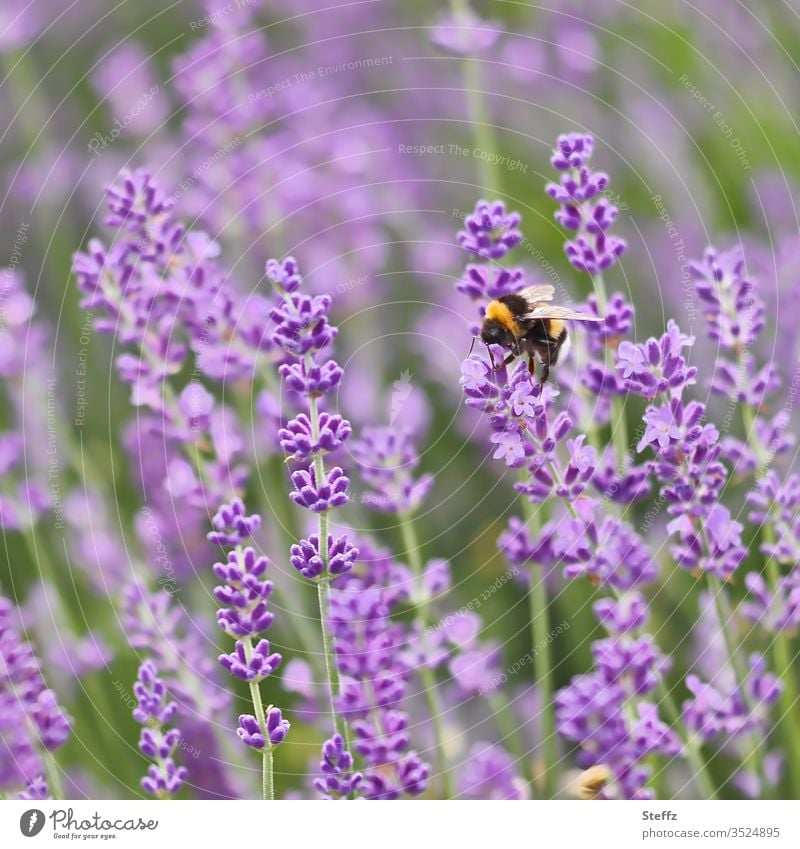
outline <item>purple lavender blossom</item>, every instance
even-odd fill
[[[471,747],[466,761],[459,774],[458,792],[460,798],[503,800],[520,800],[525,798],[525,781],[519,773],[513,760],[502,747],[486,742],[476,742]]]
[[[784,564],[795,565],[800,558],[800,476],[791,473],[783,482],[774,470],[769,470],[748,494],[746,499],[752,508],[748,517],[751,522],[759,524],[770,524],[773,529],[769,539],[761,543],[761,550],[765,557],[771,557]]]
[[[238,638],[255,636],[269,627],[274,616],[267,608],[267,602],[272,592],[272,582],[262,579],[270,563],[266,557],[257,555],[254,549],[248,547],[229,552],[227,563],[216,563],[213,568],[217,577],[225,583],[215,588],[214,595],[221,604],[230,606],[221,608],[216,617],[220,628],[230,635]]]
[[[725,349],[748,347],[753,343],[764,326],[764,305],[755,293],[753,285],[746,277],[744,256],[740,247],[720,253],[709,246],[701,261],[692,263],[691,269],[695,280],[695,288],[704,305],[704,316],[707,323],[709,335]]]
[[[751,572],[745,576],[745,582],[749,595],[749,600],[742,603],[741,610],[746,617],[771,633],[778,631],[796,632],[800,624],[800,587],[796,584],[794,576],[790,575],[782,578],[774,589],[769,588],[763,577],[759,573]]]
[[[6,793],[23,793],[32,787],[41,787],[41,780],[44,775],[43,750],[54,752],[64,744],[70,735],[72,720],[59,706],[55,694],[46,688],[38,661],[28,643],[20,639],[16,624],[14,607],[8,599],[0,596],[0,733],[2,740],[0,747],[0,787]]]
[[[433,476],[427,473],[415,478],[414,473],[419,463],[419,458],[410,435],[407,431],[390,426],[364,428],[360,439],[353,444],[353,454],[358,462],[364,479],[374,488],[374,492],[364,496],[363,501],[371,508],[385,512],[413,513],[427,496],[433,483]]]
[[[593,149],[593,139],[590,135],[568,134],[559,137],[551,161],[554,167],[562,172],[559,184],[547,183],[546,192],[562,205],[554,217],[565,229],[575,232],[575,237],[565,243],[565,251],[570,262],[576,270],[595,275],[611,267],[625,251],[626,245],[624,240],[608,233],[620,210],[602,194],[608,185],[608,174],[592,171],[587,163]]]
[[[290,723],[283,718],[281,710],[270,705],[266,710],[264,721],[259,723],[253,715],[240,715],[237,734],[245,745],[261,750],[268,746],[274,747],[279,745],[286,737],[290,728]]]
[[[134,651],[147,653],[158,670],[158,676],[165,684],[177,705],[185,750],[198,753],[190,763],[193,790],[203,798],[236,797],[245,792],[233,771],[225,767],[219,741],[214,732],[214,726],[223,726],[229,715],[231,700],[228,690],[220,684],[216,665],[208,656],[208,636],[197,629],[167,591],[151,593],[137,583],[132,583],[124,591],[122,622],[129,642]]]
[[[464,223],[465,229],[458,233],[458,243],[470,252],[484,259],[499,260],[521,241],[522,235],[518,228],[520,217],[516,212],[507,212],[503,203],[498,200],[492,203],[482,200],[476,204],[474,212],[466,216]]]
[[[623,380],[626,389],[651,400],[660,394],[678,395],[687,387],[695,383],[696,368],[688,366],[682,354],[683,348],[691,346],[695,339],[683,335],[674,321],[670,320],[667,327],[667,332],[658,340],[652,338],[642,345],[635,345],[627,341],[621,342],[618,349],[616,368]]]
[[[295,488],[289,495],[295,503],[316,513],[326,512],[336,507],[343,506],[348,502],[347,489],[349,482],[341,467],[335,467],[328,471],[325,480],[318,483],[316,479],[316,472],[313,467],[306,470],[299,470],[291,474]]]
[[[353,758],[345,748],[341,735],[335,734],[323,744],[322,757],[320,764],[321,776],[314,779],[314,786],[325,799],[343,799],[352,798],[354,793],[357,793],[363,779],[363,775],[353,770]]]
[[[233,652],[220,656],[219,660],[222,666],[235,677],[250,683],[258,684],[275,671],[282,659],[280,654],[271,652],[269,642],[263,638],[253,647],[249,657],[243,641],[237,641]]]
[[[243,501],[239,498],[235,498],[228,504],[223,504],[212,518],[212,526],[216,529],[208,534],[208,538],[212,543],[222,546],[238,546],[251,537],[261,524],[261,517],[256,514],[247,517]]]
[[[236,733],[245,745],[263,751],[262,778],[263,799],[274,799],[272,749],[284,741],[291,724],[283,717],[280,709],[271,705],[264,711],[259,685],[278,668],[282,659],[280,653],[272,652],[269,641],[260,636],[271,626],[273,615],[266,606],[274,585],[263,578],[270,564],[266,557],[257,555],[253,548],[242,545],[262,523],[259,515],[247,515],[244,503],[237,499],[229,504],[222,504],[212,519],[213,531],[208,534],[210,540],[232,546],[227,563],[216,563],[213,568],[216,576],[225,583],[214,588],[215,598],[224,606],[217,613],[218,624],[225,633],[236,638],[233,651],[219,656],[219,663],[235,678],[248,683],[254,714],[240,714]]]
[[[311,579],[319,579],[326,570],[331,576],[339,576],[347,573],[352,567],[359,554],[358,549],[351,545],[345,535],[335,538],[329,534],[327,546],[326,559],[321,554],[319,544],[319,536],[312,534],[309,538],[300,540],[297,544],[292,545],[290,562],[302,576]]]
[[[750,671],[744,686],[744,693],[738,686],[722,691],[711,684],[703,683],[697,675],[687,675],[686,684],[692,696],[683,706],[684,721],[689,729],[696,732],[707,741],[719,734],[733,737],[764,728],[769,719],[769,708],[777,701],[782,685],[773,675],[767,672],[764,658],[754,653],[750,658]]]
[[[367,587],[360,579],[351,578],[332,595],[331,625],[335,641],[338,664],[343,676],[340,705],[355,734],[354,748],[365,764],[360,792],[368,799],[395,799],[402,795],[419,795],[426,787],[429,768],[414,751],[410,750],[409,717],[400,707],[407,690],[410,669],[401,660],[404,635],[402,626],[390,620],[388,607],[380,587]]]
[[[177,703],[169,698],[165,684],[159,677],[153,661],[145,661],[139,668],[138,677],[133,689],[138,703],[133,712],[134,719],[143,726],[138,747],[144,756],[155,762],[149,766],[146,776],[141,779],[141,787],[151,795],[163,798],[171,797],[180,790],[188,774],[186,767],[176,765],[174,758],[175,750],[181,739],[180,729],[167,727],[174,718],[178,708]]]
[[[456,290],[474,300],[483,299],[491,300],[520,291],[524,286],[524,271],[520,268],[509,268],[493,265],[480,265],[468,264],[462,277],[456,284]]]

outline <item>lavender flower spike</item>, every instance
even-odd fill
[[[329,533],[329,514],[332,509],[347,503],[349,479],[340,467],[326,471],[325,455],[342,447],[352,432],[350,423],[339,415],[321,410],[320,399],[337,385],[343,372],[334,360],[324,360],[323,354],[331,345],[338,331],[328,322],[331,296],[310,296],[302,291],[302,279],[295,259],[289,258],[282,261],[271,259],[267,262],[266,272],[282,302],[271,311],[274,328],[274,338],[286,357],[278,371],[289,386],[304,397],[304,409],[278,431],[280,443],[289,460],[303,463],[304,467],[292,473],[293,490],[291,496],[295,503],[318,515],[316,534],[292,547],[292,562],[301,574],[317,583],[319,607],[331,710],[335,730],[345,742],[349,742],[348,728],[336,707],[342,686],[332,649],[329,621],[330,583],[333,577],[344,573],[351,568],[357,553],[344,536],[334,541]]]
[[[169,798],[179,791],[187,775],[187,768],[175,765],[174,756],[175,750],[181,739],[180,729],[166,727],[171,723],[177,710],[177,704],[169,698],[165,684],[158,676],[155,664],[151,661],[145,661],[139,668],[138,678],[133,689],[137,699],[137,705],[133,711],[134,719],[144,726],[140,734],[139,749],[145,756],[154,762],[148,769],[146,776],[141,781],[141,785],[146,792],[161,799]]]
[[[248,683],[255,715],[246,714],[240,715],[237,734],[243,743],[262,752],[262,795],[264,799],[274,799],[273,748],[283,741],[289,729],[289,722],[282,718],[280,709],[270,706],[264,711],[259,684],[276,670],[282,659],[280,654],[271,652],[269,641],[261,638],[255,646],[254,641],[272,624],[273,614],[266,606],[272,591],[272,583],[263,578],[270,563],[266,557],[257,555],[254,549],[242,545],[262,523],[259,515],[247,515],[244,503],[238,498],[221,506],[211,521],[214,528],[207,536],[213,542],[234,547],[229,553],[227,562],[214,564],[214,573],[224,583],[214,589],[215,598],[225,606],[217,612],[217,623],[225,633],[237,638],[233,651],[219,656],[219,662],[232,676]]]
[[[357,791],[363,780],[362,774],[358,772],[353,772],[353,757],[345,748],[343,738],[337,734],[323,743],[320,767],[322,776],[314,779],[314,787],[327,799],[349,799]]]
[[[554,167],[562,172],[559,183],[547,183],[546,192],[562,205],[554,217],[565,229],[575,232],[575,237],[565,243],[565,251],[570,263],[578,270],[593,275],[600,273],[614,264],[626,249],[626,241],[608,233],[620,210],[602,194],[608,185],[608,174],[592,171],[587,163],[593,150],[594,138],[586,134],[568,134],[559,136],[551,161]]]
[[[14,619],[15,608],[9,600],[0,595],[0,791],[5,795],[19,794],[19,798],[26,798],[26,794],[48,792],[43,776],[47,773],[55,793],[58,777],[57,771],[51,768],[51,754],[66,742],[71,730],[71,719],[59,708],[54,692],[45,688],[38,661],[28,643],[20,639]]]

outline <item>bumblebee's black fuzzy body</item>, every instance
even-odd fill
[[[564,319],[600,321],[599,317],[577,312],[567,308],[550,305],[544,302],[551,299],[554,291],[552,286],[544,284],[530,287],[519,293],[502,296],[488,304],[480,336],[486,345],[498,345],[510,351],[505,360],[506,366],[517,356],[528,355],[530,373],[534,375],[537,359],[541,364],[541,381],[545,382],[549,375],[550,368],[556,364],[561,353],[566,351],[568,335]]]

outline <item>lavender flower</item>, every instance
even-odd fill
[[[468,264],[462,277],[456,285],[456,290],[474,300],[483,299],[491,300],[517,292],[524,286],[524,271],[520,268],[508,268],[492,265],[480,265]]]
[[[176,765],[174,758],[175,749],[181,740],[180,729],[166,727],[172,722],[177,710],[177,703],[169,698],[165,684],[158,676],[157,670],[152,661],[145,661],[140,667],[134,688],[137,704],[133,711],[134,719],[143,726],[139,742],[139,748],[143,755],[154,762],[148,769],[147,775],[141,780],[141,787],[149,794],[163,799],[174,795],[180,790],[187,776],[187,768]]]
[[[214,544],[222,546],[237,546],[253,535],[261,523],[261,517],[256,514],[247,517],[243,501],[239,498],[234,498],[230,504],[223,504],[212,518],[212,524],[215,530],[208,534],[208,539]]]
[[[744,257],[740,247],[721,253],[708,247],[701,261],[692,263],[691,269],[695,279],[695,288],[702,301],[709,334],[724,349],[733,350],[740,347],[750,347],[764,326],[764,305],[754,292],[753,285],[746,279]]]
[[[192,787],[202,798],[239,797],[243,790],[234,771],[226,768],[220,744],[214,732],[215,725],[222,727],[229,714],[231,700],[228,691],[219,683],[217,669],[207,652],[209,636],[199,631],[197,626],[187,620],[186,614],[167,591],[151,593],[139,584],[133,582],[124,591],[122,622],[130,645],[136,651],[148,654],[178,707],[183,744],[187,752],[197,753],[190,762]]]
[[[414,513],[427,496],[433,483],[433,478],[429,473],[414,478],[414,472],[420,461],[409,432],[390,426],[365,428],[359,441],[355,442],[352,449],[365,480],[374,487],[375,492],[364,496],[363,500],[369,507],[385,512]]]
[[[42,782],[46,771],[45,762],[50,755],[64,744],[70,735],[72,720],[59,706],[55,694],[46,688],[37,659],[28,643],[20,639],[14,619],[15,611],[10,601],[0,595],[0,734],[2,738],[0,749],[0,787],[6,793],[42,792],[46,787]]]
[[[207,535],[211,541],[234,547],[229,553],[227,563],[216,563],[213,568],[216,576],[224,583],[214,589],[215,598],[225,606],[217,612],[217,623],[225,633],[236,638],[233,652],[219,655],[219,663],[233,676],[248,683],[255,714],[240,714],[237,734],[245,744],[263,752],[262,779],[262,794],[264,799],[274,799],[273,764],[273,749],[283,741],[291,727],[278,708],[270,706],[264,711],[259,684],[277,669],[282,659],[280,654],[272,652],[268,639],[257,639],[272,624],[273,614],[266,607],[274,585],[263,577],[269,565],[267,558],[256,554],[254,549],[243,545],[261,524],[260,515],[247,515],[244,503],[237,499],[229,504],[222,504],[212,519],[214,530]]]
[[[751,522],[770,525],[772,529],[768,539],[761,544],[761,550],[765,557],[772,558],[783,564],[790,565],[796,564],[800,558],[800,476],[791,473],[783,482],[774,470],[769,470],[751,491],[747,495],[747,500],[752,508],[748,517]]]
[[[321,553],[318,536],[313,534],[291,547],[291,563],[304,578],[315,579],[321,578],[326,569],[333,576],[339,576],[349,572],[358,556],[358,550],[349,543],[345,535],[335,538],[329,535],[327,545],[327,564]]]
[[[683,348],[691,346],[694,342],[693,337],[685,337],[673,320],[669,320],[666,331],[659,340],[650,339],[642,345],[635,345],[627,341],[620,342],[615,366],[622,378],[626,389],[651,400],[661,393],[679,394],[687,387],[693,384],[698,369],[688,366],[682,354]]]
[[[265,722],[259,722],[251,715],[240,715],[239,720],[238,735],[246,745],[261,750],[279,745],[285,738],[290,728],[290,723],[282,717],[281,710],[270,705],[265,712]]]
[[[688,727],[707,741],[720,734],[734,737],[757,730],[764,731],[767,723],[769,707],[774,704],[780,694],[782,685],[774,676],[766,671],[764,658],[754,653],[750,658],[750,672],[743,687],[737,686],[722,692],[712,685],[703,683],[696,674],[687,676],[686,683],[692,697],[683,705],[684,719]]]
[[[86,251],[76,253],[73,264],[83,307],[92,313],[95,329],[116,336],[122,350],[115,362],[121,380],[130,386],[132,403],[142,409],[135,427],[129,430],[125,440],[132,455],[149,508],[138,524],[144,547],[153,547],[153,524],[176,571],[192,569],[193,555],[205,558],[206,503],[219,503],[245,486],[248,471],[241,463],[243,448],[236,413],[216,401],[203,382],[252,379],[258,358],[274,348],[268,334],[269,306],[265,299],[240,297],[219,261],[220,247],[203,231],[186,229],[178,219],[175,195],[170,198],[147,171],[122,172],[120,180],[109,188],[107,226],[114,230],[111,248],[92,238]],[[171,382],[193,356],[196,367],[192,380],[178,392]],[[178,520],[173,500],[180,499],[183,506]]]
[[[727,397],[740,406],[746,431],[746,444],[734,436],[728,436],[721,445],[724,458],[739,472],[748,473],[765,467],[771,457],[786,452],[795,442],[793,435],[787,432],[787,416],[784,410],[771,419],[762,414],[768,398],[780,388],[782,382],[776,365],[771,361],[759,367],[753,348],[765,325],[765,306],[758,293],[757,281],[746,276],[744,256],[741,245],[720,253],[708,247],[702,261],[692,263],[696,291],[703,304],[708,334],[719,346],[722,354],[715,360],[715,368],[709,384],[714,393]]]
[[[518,228],[520,217],[516,212],[508,213],[500,200],[492,203],[482,200],[476,204],[474,212],[466,217],[464,223],[465,229],[458,234],[458,243],[470,252],[484,259],[500,260],[521,241],[522,235]]]
[[[318,515],[317,533],[292,546],[291,563],[301,574],[317,583],[319,608],[326,664],[331,714],[335,733],[340,735],[349,752],[349,735],[346,722],[340,715],[341,685],[335,659],[331,653],[330,617],[330,580],[349,571],[358,553],[343,535],[334,540],[328,531],[330,510],[347,503],[348,478],[339,466],[326,472],[324,455],[341,447],[352,432],[349,422],[338,415],[321,410],[321,399],[335,388],[343,372],[331,358],[319,362],[324,351],[330,347],[338,330],[329,324],[328,316],[331,300],[329,296],[311,297],[300,289],[302,279],[296,261],[291,257],[281,262],[273,259],[267,262],[266,272],[282,302],[272,310],[271,317],[275,323],[274,336],[289,361],[282,363],[281,374],[294,391],[299,391],[305,408],[279,430],[281,446],[294,462],[308,462],[307,466],[292,473],[294,488],[291,496],[295,503]]]
[[[568,134],[559,137],[550,163],[562,173],[559,184],[549,183],[546,188],[548,194],[562,205],[555,215],[556,220],[568,230],[575,232],[575,237],[566,243],[565,251],[570,262],[577,270],[593,275],[600,273],[614,264],[626,249],[625,240],[607,233],[618,215],[619,209],[602,194],[608,185],[608,177],[605,173],[592,171],[587,163],[592,153],[594,140],[590,135]]]
[[[524,799],[525,782],[518,772],[512,759],[502,747],[485,742],[476,742],[470,749],[467,760],[460,771],[458,788],[460,797],[475,799],[512,800]]]
[[[400,649],[404,639],[403,627],[389,620],[389,610],[380,588],[367,586],[359,579],[351,578],[332,595],[331,626],[335,641],[338,665],[342,673],[341,707],[355,734],[354,750],[364,760],[363,781],[359,790],[367,799],[395,799],[402,795],[417,795],[425,790],[429,769],[416,752],[410,749],[409,718],[400,706],[406,694],[410,669],[402,662]]]
[[[351,798],[358,791],[363,779],[363,774],[353,771],[353,759],[349,752],[345,750],[343,738],[337,734],[324,743],[320,765],[321,777],[315,778],[314,786],[325,799],[344,799]]]

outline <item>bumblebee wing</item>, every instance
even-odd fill
[[[539,304],[530,312],[521,317],[523,320],[530,321],[541,319],[556,319],[571,320],[594,321],[603,321],[603,318],[590,314],[575,311],[569,308],[555,305],[545,304]]]
[[[526,300],[532,307],[539,302],[552,300],[554,295],[555,290],[553,286],[549,284],[536,284],[525,288],[517,294]]]

